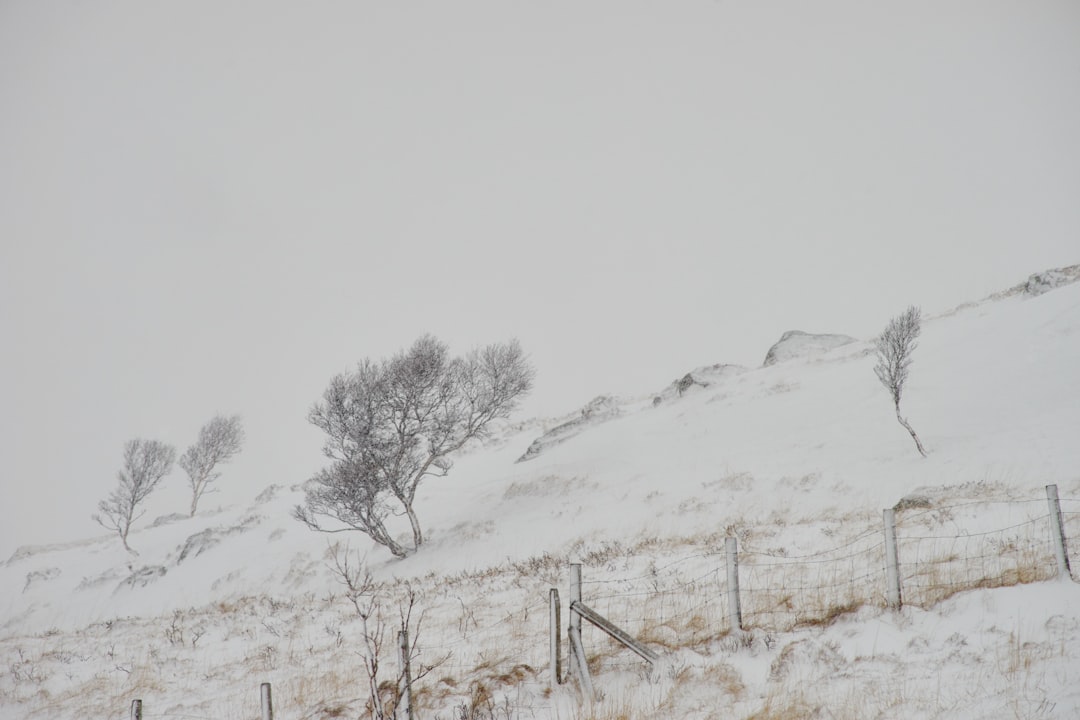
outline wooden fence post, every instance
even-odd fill
[[[262,714],[262,720],[273,720],[272,694],[271,689],[271,682],[263,682],[260,687],[261,710]]]
[[[1053,484],[1045,486],[1049,508],[1059,578],[1067,579],[1071,578],[1070,566],[1065,533],[1057,485]]]
[[[736,537],[727,537],[725,542],[727,562],[728,615],[730,628],[733,632],[742,631],[741,603],[739,585],[737,541]]]
[[[895,510],[886,508],[883,512],[885,539],[887,585],[887,605],[893,609],[899,609],[902,604],[901,588],[895,522]]]
[[[402,629],[399,633],[400,657],[401,669],[404,687],[399,689],[399,707],[404,706],[406,720],[413,720],[414,716],[413,711],[413,702],[411,682],[411,673],[410,652],[407,629]]]
[[[568,632],[571,650],[574,660],[571,664],[571,668],[578,680],[586,697],[591,701],[596,697],[589,672],[581,634],[581,615],[574,610],[575,601],[580,603],[582,594],[581,587],[581,563],[573,563],[571,568],[570,603],[570,619]]]
[[[553,691],[562,683],[561,650],[561,607],[558,590],[551,587],[549,595],[550,638],[549,643],[551,676],[550,681],[550,686]]]
[[[570,630],[570,638],[578,676],[584,696],[591,701],[597,698],[595,692],[591,679],[581,638],[580,630]]]
[[[573,637],[574,632],[578,633],[580,645],[581,620],[580,615],[573,611],[573,604],[577,601],[581,600],[581,563],[573,563],[570,567],[570,592],[569,605],[570,609],[569,618],[569,633],[571,645],[570,650],[574,651]],[[572,674],[575,674],[576,666],[572,662],[570,668]]]
[[[131,720],[142,720],[143,714],[142,699],[136,699],[132,701],[130,709],[130,716]]]

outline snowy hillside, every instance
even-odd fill
[[[415,643],[420,663],[439,665],[416,684],[419,718],[913,718],[1077,717],[1080,713],[1080,585],[1056,579],[1044,486],[1057,484],[1076,576],[1080,544],[1080,287],[1076,266],[925,320],[902,408],[929,451],[921,459],[873,372],[872,344],[865,338],[819,352],[782,354],[760,369],[713,364],[658,380],[637,398],[604,398],[562,418],[510,422],[460,456],[448,478],[427,480],[415,503],[428,540],[415,555],[399,561],[360,534],[317,535],[291,517],[304,477],[222,478],[246,486],[251,502],[138,524],[128,540],[140,555],[126,554],[115,535],[20,550],[0,565],[0,718],[126,718],[132,699],[144,700],[144,717],[258,717],[260,682],[273,683],[276,718],[367,717],[359,618],[333,568],[331,543],[347,544],[385,587],[387,679],[397,671],[392,650],[400,600],[411,587],[424,622]],[[549,689],[548,592],[555,586],[566,604],[570,562],[583,564],[583,601],[638,637],[661,656],[653,668],[588,627],[584,638],[600,701],[584,702],[574,682]],[[896,506],[906,604],[896,612],[885,607],[881,511]],[[725,538],[739,541],[745,634],[729,626],[725,564]],[[725,358],[683,358],[685,368]]]

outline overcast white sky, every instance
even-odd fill
[[[185,447],[214,412],[241,413],[249,443],[206,504],[250,499],[250,488],[303,481],[321,465],[320,438],[304,417],[331,377],[365,356],[382,358],[429,331],[460,349],[517,336],[539,372],[527,414],[562,414],[600,394],[652,392],[696,365],[723,361],[755,366],[788,328],[869,337],[909,302],[936,312],[1010,285],[1039,270],[1080,260],[1080,3],[1003,0],[567,2],[322,2],[1,0],[0,28],[0,560],[20,545],[101,534],[88,517],[114,485],[124,441],[141,435]],[[183,511],[188,500],[179,469],[151,513]]]

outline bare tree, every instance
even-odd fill
[[[878,378],[890,393],[899,423],[910,433],[920,454],[926,458],[926,452],[915,431],[907,420],[901,416],[900,402],[912,360],[912,355],[917,345],[916,341],[921,331],[921,310],[915,306],[910,306],[902,314],[893,318],[882,332],[875,340],[875,345],[878,361],[874,369]]]
[[[423,533],[414,505],[417,488],[426,476],[446,476],[452,467],[450,456],[471,439],[485,435],[491,421],[508,415],[531,388],[534,372],[517,341],[486,346],[462,357],[450,358],[445,344],[428,334],[418,339],[409,349],[381,362],[363,361],[354,373],[336,376],[309,414],[309,421],[327,434],[323,452],[334,464],[314,477],[307,490],[305,506],[297,506],[293,515],[316,530],[331,532],[352,529],[363,532],[401,558],[424,543]],[[409,519],[413,537],[412,550],[395,541],[384,523],[396,506]],[[319,521],[319,515],[339,521],[345,528],[325,528]]]
[[[217,415],[201,428],[197,441],[184,452],[178,463],[188,476],[193,495],[189,515],[195,516],[198,503],[203,494],[214,491],[207,488],[221,475],[214,468],[219,464],[227,462],[240,452],[244,439],[244,433],[239,415],[229,417]]]
[[[423,613],[414,619],[414,612],[418,598],[415,590],[406,583],[403,595],[398,601],[399,628],[413,640],[409,646],[409,666],[412,670],[411,676],[406,674],[406,667],[399,667],[397,675],[392,680],[386,678],[383,666],[388,628],[386,606],[392,593],[385,583],[375,581],[361,558],[351,564],[348,549],[335,544],[331,549],[334,564],[330,569],[345,589],[345,594],[361,621],[361,648],[356,653],[361,657],[368,683],[367,711],[372,720],[389,720],[396,717],[402,695],[408,691],[406,684],[420,680],[449,659],[449,652],[429,663],[419,663]]]
[[[118,531],[124,547],[133,554],[138,554],[129,546],[127,539],[132,523],[144,514],[137,509],[171,470],[175,457],[175,448],[155,440],[133,439],[125,444],[123,469],[118,473],[119,486],[98,506],[100,513],[92,515],[93,519],[107,529]]]

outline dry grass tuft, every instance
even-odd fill
[[[819,705],[814,705],[801,698],[796,699],[782,698],[778,699],[768,698],[761,709],[745,717],[744,720],[805,720],[823,717],[823,708]]]
[[[535,678],[537,674],[537,670],[526,664],[516,664],[508,672],[498,675],[495,679],[498,684],[505,686],[511,686],[519,684],[529,679]]]
[[[706,667],[702,674],[702,680],[709,684],[722,689],[725,693],[735,698],[739,698],[745,690],[745,685],[740,674],[736,668],[726,662]]]
[[[844,604],[834,605],[826,609],[823,613],[799,617],[795,623],[795,628],[816,627],[827,627],[831,625],[843,616],[856,612],[863,607],[865,603],[860,599],[854,599]]]

